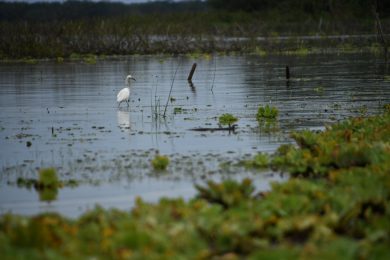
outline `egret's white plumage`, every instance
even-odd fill
[[[129,106],[130,88],[130,80],[134,80],[135,82],[135,78],[131,76],[133,75],[128,75],[125,81],[127,85],[128,86],[124,88],[118,92],[117,96],[118,108],[122,102],[126,102],[127,104],[127,106]]]

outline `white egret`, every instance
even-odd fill
[[[128,86],[124,88],[118,92],[117,96],[118,108],[122,102],[126,102],[127,104],[127,106],[129,106],[130,88],[130,80],[132,80],[136,81],[136,80],[132,75],[128,75],[125,81],[127,85]]]

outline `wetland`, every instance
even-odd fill
[[[304,259],[390,259],[390,75],[388,61],[389,4],[385,1],[235,1],[209,0],[205,1],[150,1],[144,4],[127,4],[112,2],[67,1],[48,3],[0,3],[0,255],[5,259]],[[116,96],[129,73],[137,79],[131,84],[130,104],[117,105]]]
[[[251,177],[258,192],[269,190],[271,182],[284,182],[289,178],[287,174],[265,168],[260,171],[241,163],[260,153],[273,154],[280,145],[294,143],[290,132],[307,129],[321,132],[327,126],[357,116],[365,116],[381,113],[390,99],[389,81],[385,65],[380,57],[368,54],[286,55],[205,55],[172,55],[130,56],[98,60],[94,65],[81,60],[70,62],[41,61],[37,64],[15,63],[1,63],[0,99],[1,113],[0,117],[1,167],[0,212],[32,215],[43,212],[57,212],[70,217],[76,217],[97,205],[107,208],[131,209],[135,198],[139,196],[148,202],[156,202],[163,197],[191,199],[196,193],[195,184],[201,184],[208,180],[218,181],[232,179],[239,181]],[[41,200],[38,191],[22,183],[37,178],[38,169],[54,167],[61,181],[73,185],[63,185],[51,201]],[[130,72],[137,80],[131,87],[130,107],[118,107],[115,101],[116,94],[125,84],[124,79]],[[238,119],[235,131],[217,131],[197,132],[189,129],[218,127],[220,115],[230,113]],[[275,121],[257,120],[259,106],[277,107],[279,115]],[[155,171],[151,163],[156,154],[166,155],[170,161],[166,171]],[[193,62],[198,64],[192,84],[186,80]],[[286,82],[285,65],[290,67],[291,78]],[[166,117],[161,116],[166,103],[167,107]]]

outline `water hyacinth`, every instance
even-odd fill
[[[131,213],[119,210],[106,210],[98,207],[75,220],[70,220],[56,214],[48,213],[33,217],[23,217],[7,214],[0,217],[0,251],[5,259],[50,257],[55,258],[92,258],[183,259],[195,258],[204,259],[218,258],[283,259],[388,259],[390,255],[389,242],[390,219],[389,215],[390,181],[390,113],[367,118],[356,118],[334,125],[321,133],[297,132],[292,135],[298,144],[281,146],[271,158],[271,164],[293,175],[285,183],[273,183],[271,192],[257,193],[251,180],[226,180],[219,182],[211,181],[196,186],[198,193],[196,197],[188,201],[181,199],[162,199],[157,203],[147,203],[138,198]]]
[[[256,116],[256,118],[259,122],[260,121],[264,119],[276,119],[279,113],[279,110],[275,107],[271,106],[267,104],[266,106],[259,106]]]

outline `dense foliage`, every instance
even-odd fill
[[[20,2],[0,2],[0,21],[42,21],[65,20],[69,20],[95,18],[104,18],[118,16],[157,13],[197,12],[206,10],[206,6],[204,3],[197,1],[187,1],[179,3],[170,1],[157,1],[141,4],[125,4],[118,1],[102,1],[98,2],[90,1],[73,1],[55,2],[39,2],[32,4]]]
[[[259,259],[390,259],[390,129],[390,111],[382,115],[365,119],[357,118],[332,126],[322,133],[302,132],[293,135],[298,147],[281,147],[274,158],[278,158],[278,166],[292,173],[292,178],[285,183],[274,184],[270,192],[257,194],[251,180],[247,179],[240,182],[230,180],[220,183],[212,181],[198,187],[198,196],[187,203],[181,199],[162,199],[158,204],[149,204],[138,200],[134,209],[130,212],[97,208],[72,221],[55,214],[45,214],[33,217],[22,217],[8,214],[0,217],[0,251],[4,259],[26,258],[33,259],[89,258],[104,259],[110,258],[155,259],[206,259],[222,257],[228,259],[246,258]]]
[[[390,9],[390,5],[388,1],[382,0],[377,1],[357,0],[345,0],[341,1],[323,0],[311,1],[313,0],[281,0],[277,1],[271,0],[248,0],[244,1],[236,0],[208,0],[211,6],[218,9],[253,11],[260,11],[279,10],[308,13],[314,15],[330,13],[339,15],[342,13],[345,15],[352,15],[356,16],[361,15],[365,16],[370,15],[369,12],[373,7],[379,12],[384,15],[389,15]]]
[[[371,16],[370,10],[373,6],[379,12],[381,16],[389,16],[390,10],[390,2],[383,0],[372,1],[362,0],[345,0],[341,1],[323,0],[316,1],[308,0],[281,0],[277,1],[269,0],[215,0],[201,1],[197,0],[176,2],[164,0],[156,1],[151,1],[147,3],[127,4],[117,1],[84,1],[70,0],[62,2],[38,2],[33,4],[25,2],[0,2],[0,21],[21,21],[19,20],[34,21],[67,20],[94,18],[98,18],[139,14],[173,13],[188,12],[209,12],[212,10],[223,10],[253,12],[292,12],[296,14],[301,13],[314,16],[331,14],[337,16],[341,15],[349,17]]]

